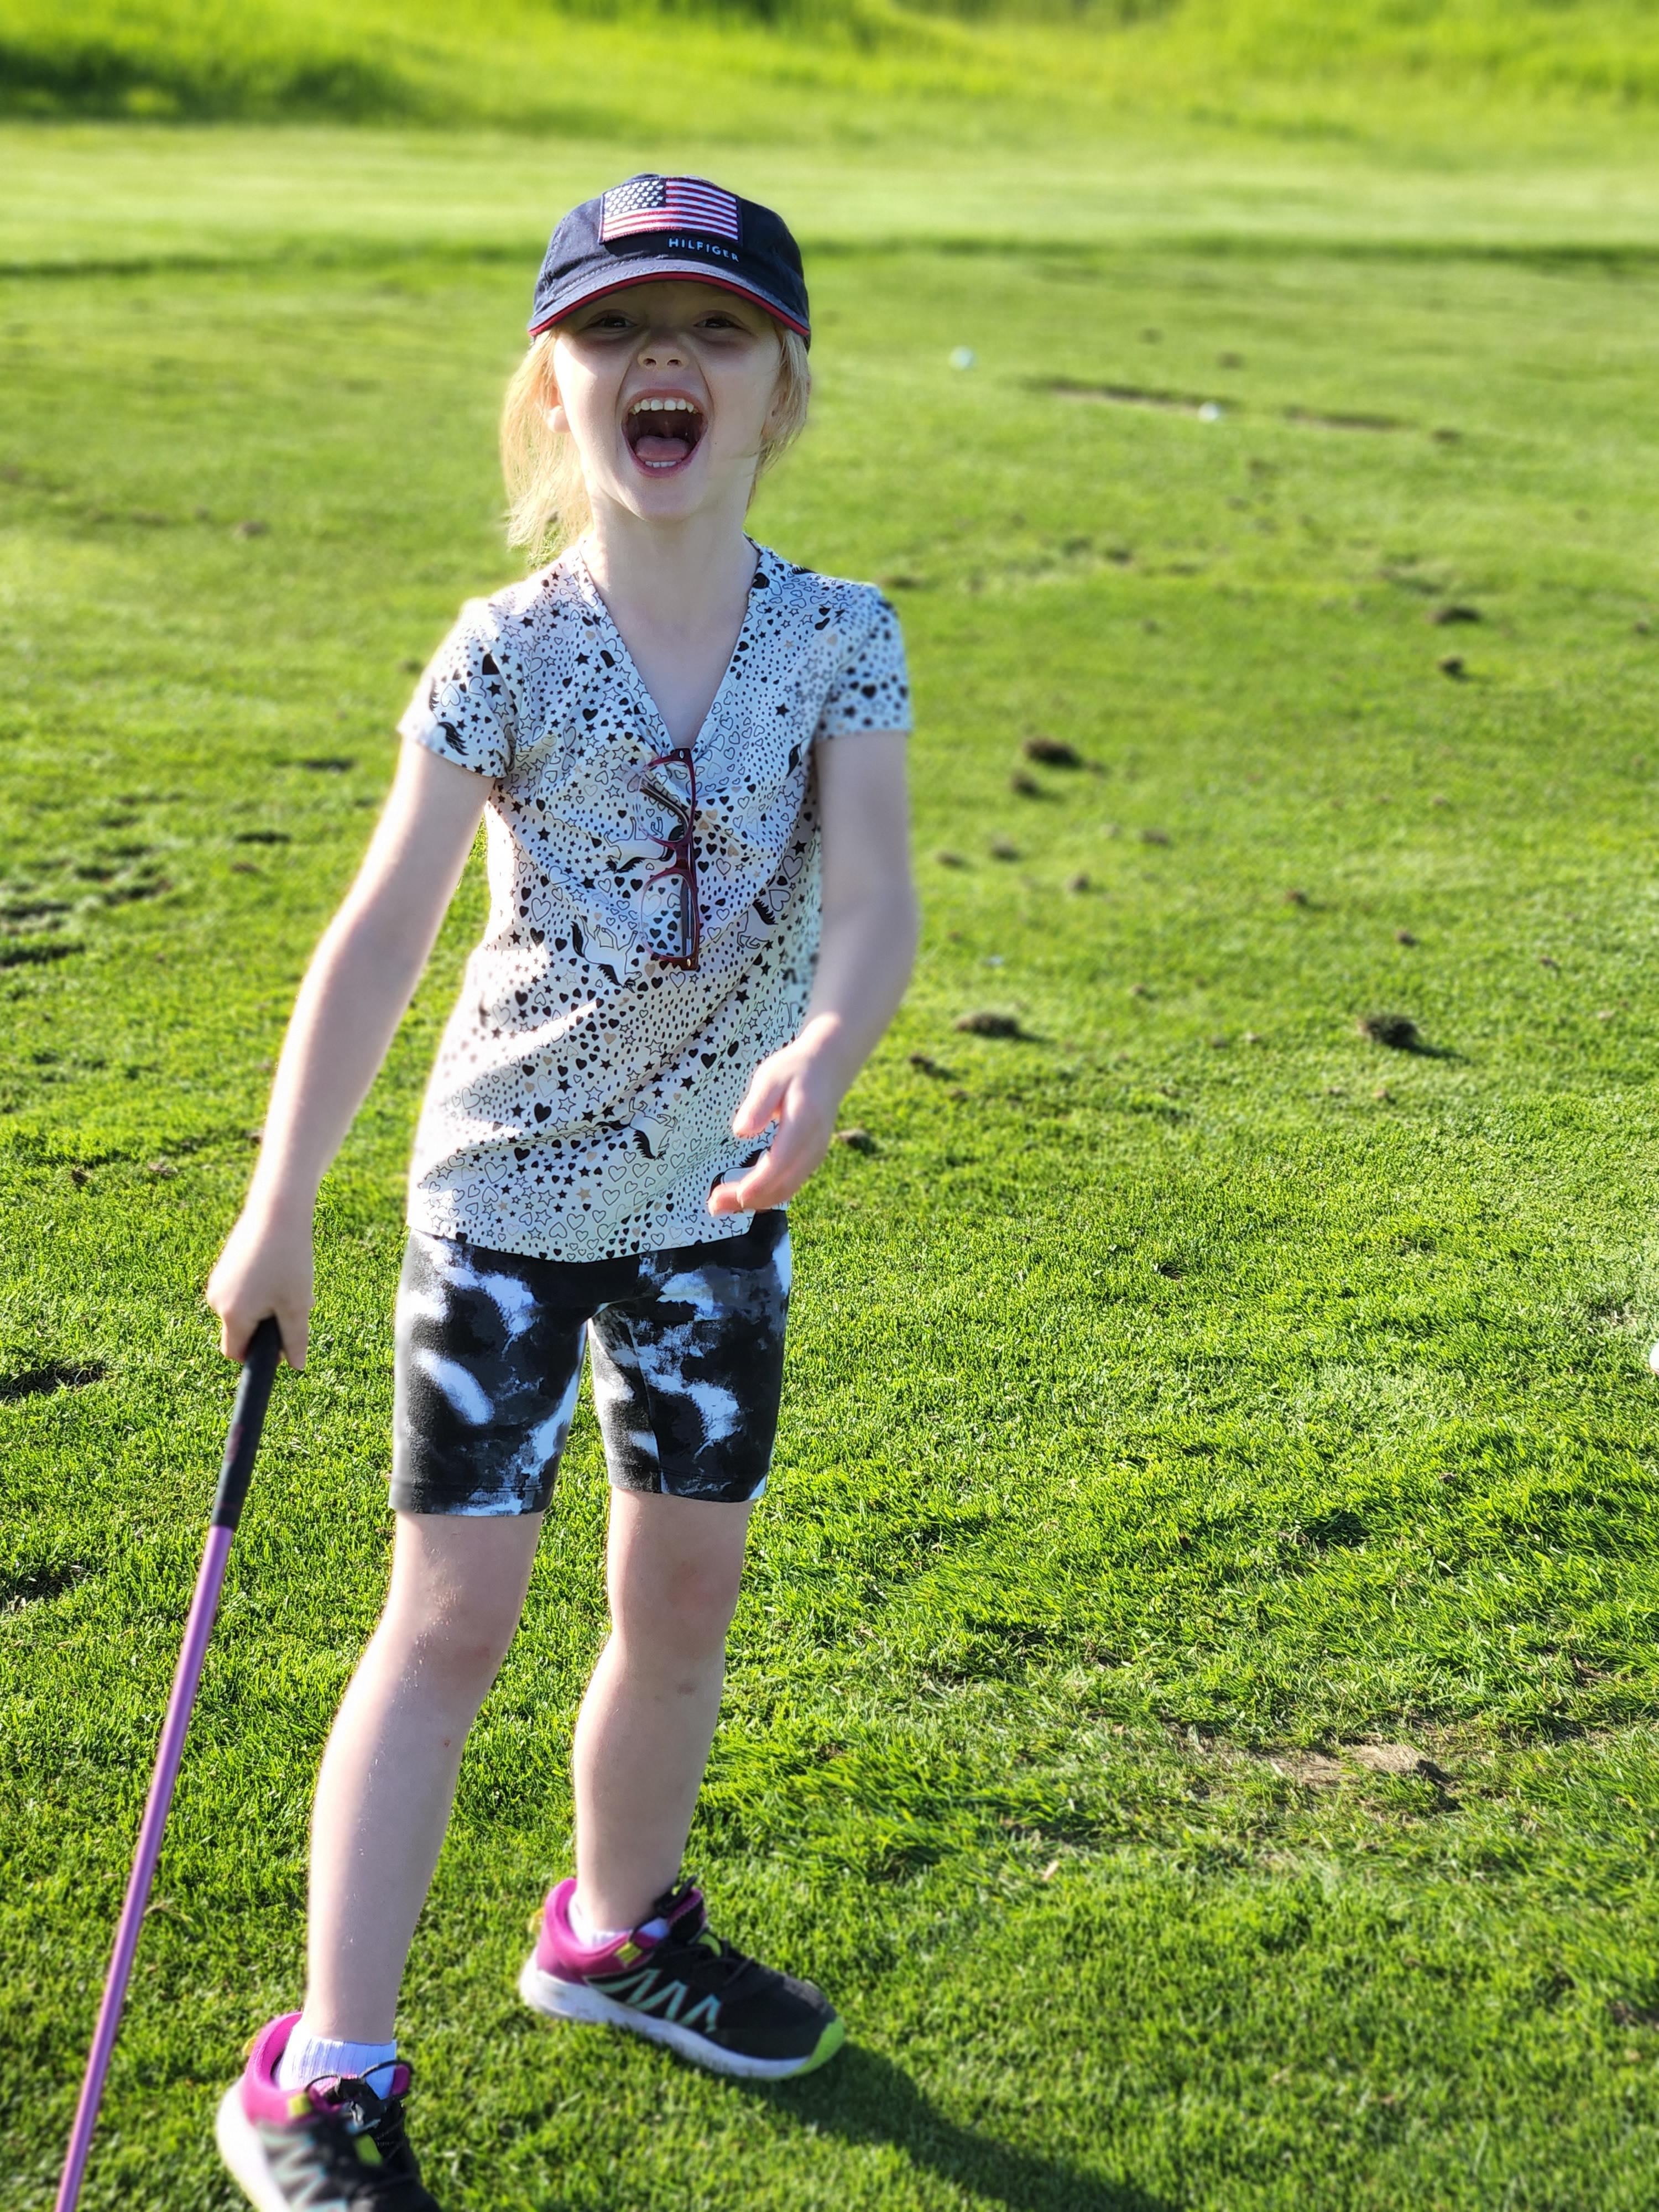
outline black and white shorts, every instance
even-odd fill
[[[631,1490],[730,1502],[757,1499],[765,1489],[780,1405],[791,1253],[784,1212],[762,1212],[738,1237],[624,1257],[574,1263],[505,1254],[416,1232],[409,1240],[397,1304],[392,1506],[401,1512],[482,1516],[538,1513],[546,1509],[577,1401],[586,1338],[592,1354],[593,1399],[612,1485]]]

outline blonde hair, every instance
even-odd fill
[[[546,419],[555,394],[553,362],[556,328],[537,335],[509,382],[503,404],[500,431],[501,455],[507,495],[507,543],[527,549],[535,562],[544,561],[585,531],[592,520],[591,504],[575,446],[568,434],[553,431]],[[794,331],[775,322],[780,357],[772,405],[763,435],[756,481],[803,429],[806,420],[811,380],[805,341]]]

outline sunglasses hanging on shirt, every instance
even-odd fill
[[[643,834],[660,848],[665,865],[647,878],[647,890],[664,883],[673,884],[677,895],[669,908],[669,946],[658,945],[653,928],[652,953],[661,963],[686,970],[696,969],[701,941],[701,921],[695,857],[695,828],[697,803],[696,775],[690,748],[681,746],[650,758],[640,772],[635,788],[662,816],[658,826],[646,828]]]

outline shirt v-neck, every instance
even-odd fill
[[[666,750],[678,750],[660,707],[638,668],[593,575],[586,554],[580,544],[573,550],[581,589],[592,604],[617,649],[623,671],[656,724]],[[766,556],[763,548],[744,537],[756,557],[748,587],[743,618],[723,672],[702,720],[684,748],[695,755],[735,673],[749,635],[757,591],[766,575]]]

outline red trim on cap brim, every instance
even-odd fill
[[[810,329],[769,299],[751,288],[707,271],[678,265],[668,270],[656,270],[624,278],[586,293],[565,307],[531,325],[527,334],[532,337],[567,319],[581,307],[620,290],[635,288],[642,283],[684,281],[704,283],[748,300],[809,341]]]

